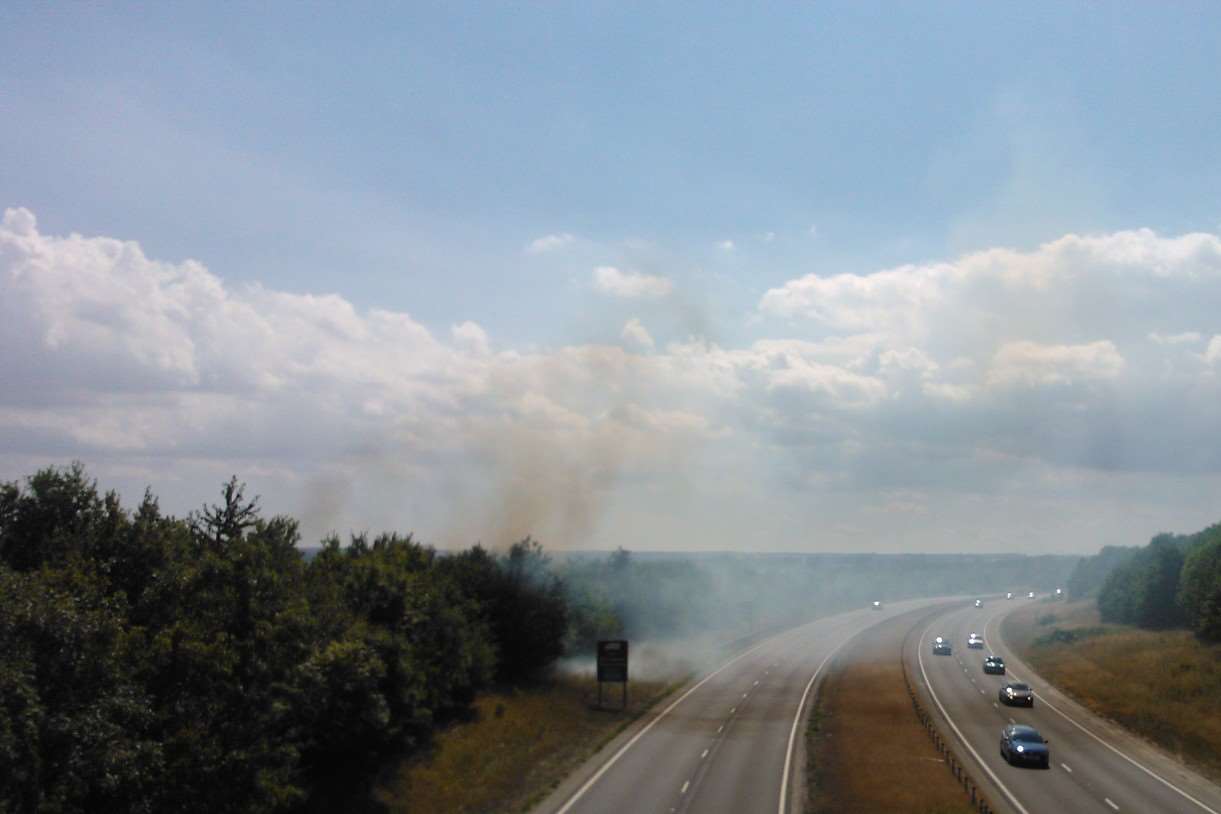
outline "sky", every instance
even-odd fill
[[[1221,11],[1215,4],[959,3],[626,4],[84,4],[12,2],[0,9],[0,480],[75,460],[133,504],[148,485],[179,515],[213,499],[234,473],[274,512],[299,517],[305,545],[331,532],[406,530],[437,546],[500,545],[531,533],[552,549],[1090,553],[1107,544],[1139,545],[1159,531],[1191,532],[1221,519],[1221,97],[1216,87]]]

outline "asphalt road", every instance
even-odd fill
[[[1019,660],[999,636],[998,624],[1002,615],[1031,600],[995,600],[986,601],[984,607],[959,606],[922,625],[924,629],[909,637],[904,656],[913,679],[924,684],[929,710],[942,719],[944,733],[994,803],[1020,814],[1043,812],[1180,812],[1196,814],[1221,813],[1221,789],[1133,735],[1098,718],[1051,687]],[[1009,766],[998,752],[1001,727],[1011,722],[1033,725],[1049,741],[1051,764],[1048,770]],[[1024,681],[1033,687],[1037,696],[1033,708],[1010,708],[998,702],[997,691],[1009,681]],[[982,661],[989,652],[1003,657],[1008,670],[1005,676],[983,674]],[[949,637],[954,647],[953,656],[934,656],[930,644],[935,636]],[[966,649],[967,636],[971,630],[985,635],[985,650]]]
[[[634,812],[705,812],[789,814],[800,809],[799,767],[803,765],[804,739],[801,723],[813,687],[833,654],[863,630],[947,600],[924,599],[888,605],[881,611],[862,609],[818,620],[769,638],[724,662],[605,747],[535,809],[540,814],[580,814]]]

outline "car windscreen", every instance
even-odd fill
[[[1028,685],[1018,683],[1010,685],[1010,688],[1016,691],[1027,691],[1030,689]]]
[[[1043,741],[1042,737],[1035,731],[1018,731],[1013,734],[1013,739],[1017,741],[1033,743],[1042,743]]]

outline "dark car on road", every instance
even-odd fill
[[[998,691],[998,700],[1002,703],[1007,705],[1026,706],[1033,707],[1034,701],[1034,696],[1033,692],[1029,686],[1023,683],[1014,682],[1008,684]]]
[[[983,671],[987,674],[994,674],[1005,675],[1005,665],[1003,659],[997,656],[993,655],[985,658],[983,662]]]
[[[1050,762],[1050,754],[1047,742],[1035,728],[1025,725],[1014,724],[1003,727],[1000,742],[1000,754],[1010,765],[1017,764],[1036,765],[1048,769]]]
[[[936,655],[952,655],[952,646],[948,639],[939,636],[932,642],[932,652]]]

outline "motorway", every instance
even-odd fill
[[[800,810],[801,798],[798,767],[803,765],[804,730],[801,724],[814,684],[834,654],[854,637],[870,627],[946,601],[925,599],[891,604],[879,611],[862,609],[810,622],[765,640],[722,663],[598,753],[535,809],[540,814],[583,814],[633,812],[704,812],[790,814]]]
[[[817,620],[763,640],[719,664],[612,741],[535,808],[536,814],[593,814],[597,812],[751,812],[792,814],[801,810],[804,756],[804,715],[817,682],[836,653],[849,653],[859,633],[878,625],[899,626],[906,636],[902,654],[910,676],[957,754],[997,810],[1026,814],[1046,812],[1189,812],[1193,814],[1221,814],[1221,789],[1119,727],[1102,721],[1042,681],[1008,649],[996,630],[1001,616],[1029,600],[989,600],[978,610],[967,601],[941,598],[894,603],[879,611],[863,609]],[[1050,741],[1051,769],[1045,770],[1008,766],[998,753],[999,731],[1008,722],[1033,724]],[[997,692],[1008,680],[1029,682],[1037,691],[1034,708],[1010,708],[997,703]],[[1002,656],[1010,670],[1006,677],[983,674],[981,663],[989,652]],[[954,642],[953,656],[933,656],[929,642],[939,634]],[[966,639],[971,630],[985,635],[985,650],[967,650]]]
[[[957,753],[996,806],[1023,814],[1039,812],[1183,812],[1187,814],[1221,813],[1221,790],[1120,727],[1104,722],[1042,681],[1001,639],[997,628],[1002,615],[1029,600],[987,600],[983,608],[959,607],[929,622],[909,638],[904,654],[911,677],[922,686],[929,707]],[[1051,765],[1049,770],[1009,766],[998,752],[1001,727],[1010,722],[1035,726],[1049,742]],[[1034,708],[1012,708],[998,703],[997,692],[1008,681],[1023,681],[1035,688]],[[989,652],[1003,657],[1008,671],[1006,676],[983,674],[982,661]],[[948,637],[954,644],[953,656],[933,656],[930,643],[935,636]],[[973,631],[984,635],[985,650],[966,649],[967,635]]]

